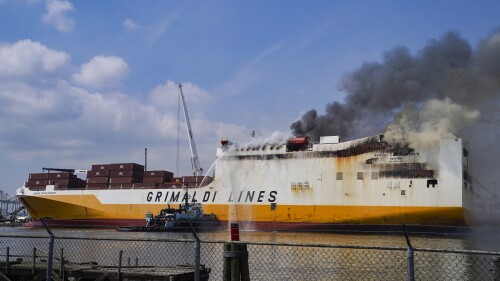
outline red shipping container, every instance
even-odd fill
[[[132,184],[124,183],[126,184],[110,184],[109,187],[111,189],[130,189],[132,188]]]
[[[133,163],[118,163],[116,164],[110,164],[110,170],[132,170],[140,172],[144,172],[144,166],[139,164]]]
[[[166,180],[162,177],[147,177],[149,178],[144,178],[142,182],[144,183],[148,183],[152,184],[157,183],[164,183],[165,181]]]
[[[133,170],[112,170],[109,175],[111,176],[109,177],[129,177],[142,178],[144,174]]]
[[[103,184],[107,184],[109,179],[106,177],[89,177],[91,178],[87,178],[87,183],[92,184],[97,184],[95,183]]]
[[[32,173],[30,174],[29,175],[29,179],[48,179],[48,173]]]
[[[90,177],[108,177],[109,175],[110,170],[95,170],[97,171],[92,170],[87,172],[87,178]]]
[[[136,178],[128,177],[117,177],[113,178],[110,178],[109,182],[113,184],[118,183],[132,183],[141,182],[141,180]]]
[[[174,173],[163,170],[160,170],[156,171],[146,171],[144,172],[144,176],[145,178],[152,177],[162,177],[166,179],[166,181],[171,181],[169,180],[173,178],[173,174]]]
[[[66,186],[70,183],[69,179],[50,179],[48,180],[50,184],[57,184],[59,186]]]
[[[94,171],[109,171],[111,168],[111,164],[93,164],[91,170]]]
[[[73,173],[47,173],[48,177],[48,179],[68,179],[75,175],[71,174]]]
[[[97,183],[89,183],[86,185],[87,189],[108,189],[107,184]]]
[[[161,189],[162,188],[180,188],[182,187],[182,183],[180,182],[168,182],[170,183],[166,183],[160,184]]]
[[[204,176],[185,176],[181,179],[183,179],[183,181],[187,183],[187,182],[192,183],[199,183],[203,180]]]
[[[31,179],[29,180],[28,181],[28,186],[44,186],[48,184],[48,180],[46,179]]]

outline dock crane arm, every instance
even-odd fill
[[[200,164],[196,147],[192,132],[190,121],[185,100],[182,89],[182,84],[179,83],[180,94],[181,98],[186,125],[188,136],[191,152],[191,158],[192,166],[194,170],[194,174],[195,176],[199,176],[203,174],[203,169],[202,169]]]

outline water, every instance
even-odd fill
[[[367,233],[351,234],[323,232],[302,232],[280,231],[252,231],[240,230],[240,240],[248,242],[265,242],[295,244],[317,244],[359,246],[406,247],[406,242],[403,234],[373,234]],[[474,229],[471,234],[463,235],[454,234],[440,235],[409,235],[413,247],[418,248],[453,250],[474,250],[500,252],[500,233],[497,228]],[[193,239],[192,233],[182,232],[118,232],[114,228],[98,229],[85,229],[53,228],[52,231],[56,237],[116,238],[132,239],[136,238],[147,239],[171,238],[176,239]],[[0,235],[39,236],[48,236],[47,231],[41,228],[7,227],[0,227]],[[203,232],[197,233],[202,241],[230,241],[229,230],[220,230],[218,231]]]

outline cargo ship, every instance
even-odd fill
[[[70,172],[54,172],[31,175],[25,186],[18,189],[16,195],[26,208],[33,219],[46,218],[61,225],[94,226],[106,226],[143,225],[145,212],[157,213],[169,204],[178,204],[187,198],[192,202],[200,202],[207,213],[214,213],[221,222],[239,222],[257,229],[303,228],[312,229],[324,229],[341,224],[368,225],[394,225],[401,224],[455,226],[464,226],[471,222],[472,187],[468,164],[468,153],[461,138],[443,139],[430,143],[421,149],[406,147],[394,147],[385,142],[382,135],[342,142],[337,136],[321,137],[320,142],[311,144],[306,138],[294,138],[282,143],[267,143],[259,145],[239,146],[223,140],[217,150],[214,177],[204,176],[192,176],[178,177],[167,171],[144,171],[144,166],[132,163],[92,165],[85,183]]]
[[[143,226],[146,212],[157,213],[167,206],[187,201],[201,203],[205,212],[214,214],[221,223],[240,222],[242,226],[257,229],[311,229],[318,230],[339,229],[340,225],[359,226],[397,226],[401,224],[428,226],[465,226],[472,223],[472,180],[470,173],[468,152],[461,138],[442,139],[415,146],[390,144],[380,135],[346,141],[342,141],[339,136],[322,136],[317,143],[310,141],[306,136],[293,138],[277,143],[238,145],[223,139],[217,150],[213,171],[207,171],[214,176],[204,176],[199,162],[182,89],[179,85],[194,171],[191,176],[176,176],[165,170],[149,171],[142,165],[134,163],[96,164],[89,170],[47,169],[47,173],[31,174],[25,185],[16,191],[16,195],[34,220],[45,218],[47,223],[63,226]],[[78,171],[86,174],[85,181],[75,176]]]

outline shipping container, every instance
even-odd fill
[[[27,184],[28,184],[29,187],[34,186],[44,186],[48,184],[50,182],[46,179],[29,179]]]
[[[144,172],[144,166],[139,164],[133,163],[118,163],[116,164],[110,164],[110,170],[133,170],[139,172]]]
[[[161,188],[178,188],[182,187],[182,183],[180,182],[169,182],[161,184],[158,186]]]
[[[132,188],[137,189],[152,189],[157,188],[161,185],[158,183],[146,183],[142,182],[144,183],[133,183],[133,184]]]
[[[142,180],[141,178],[125,177],[114,177],[109,179],[109,183],[113,184],[120,183],[135,183],[142,182]]]
[[[143,178],[144,174],[142,172],[138,172],[133,170],[112,170],[109,172],[109,176],[112,177],[130,177],[139,178]]]
[[[109,171],[111,168],[111,164],[94,164],[93,166],[92,164],[92,168],[91,171]]]
[[[86,184],[87,189],[108,189],[107,184],[97,183],[87,183],[87,186]]]
[[[168,182],[162,177],[147,177],[149,178],[144,178],[142,182],[144,183],[148,183],[152,184],[157,183],[161,183]]]
[[[110,171],[108,170],[92,170],[87,172],[87,178],[92,177],[108,177]]]
[[[49,178],[48,173],[33,173],[29,174],[29,179],[47,179]]]
[[[173,178],[173,173],[168,171],[162,170],[159,170],[155,171],[146,171],[144,172],[144,176],[145,178],[154,177],[162,177],[169,181]]]
[[[132,188],[132,184],[128,183],[125,183],[121,184],[110,184],[109,187],[111,189],[128,189]]]
[[[109,181],[110,180],[106,177],[89,177],[91,178],[87,178],[87,183],[90,184],[94,184],[98,183],[101,184],[107,184]]]
[[[64,172],[62,173],[47,173],[48,177],[48,179],[68,179],[73,177],[73,176],[77,177],[71,173]]]

